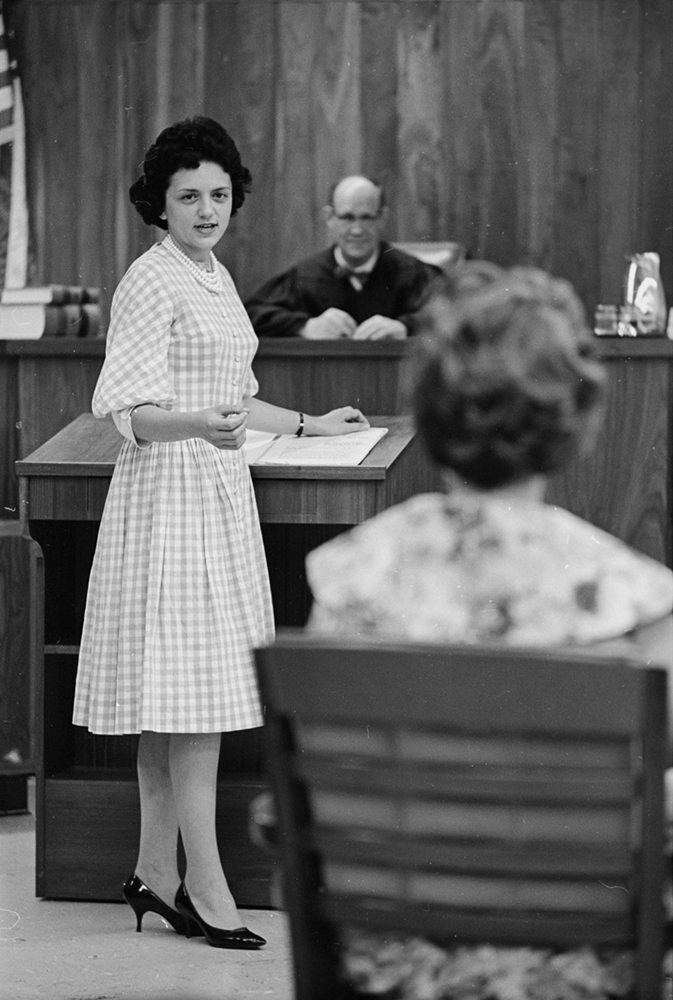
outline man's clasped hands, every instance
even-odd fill
[[[331,339],[346,338],[356,340],[402,339],[406,338],[407,330],[404,324],[398,320],[380,315],[371,316],[358,326],[355,321],[346,311],[331,306],[320,315],[308,320],[301,335],[308,339]]]

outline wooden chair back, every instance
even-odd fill
[[[266,717],[270,775],[278,809],[286,902],[290,919],[298,1000],[326,1000],[343,995],[337,983],[333,928],[346,925],[426,936],[439,943],[476,942],[564,946],[605,943],[636,946],[639,1000],[652,1000],[659,995],[663,944],[663,780],[666,740],[666,672],[593,656],[479,647],[396,646],[324,641],[306,634],[285,634],[255,656]]]

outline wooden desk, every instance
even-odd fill
[[[85,413],[18,464],[22,526],[43,547],[45,568],[45,622],[44,655],[38,659],[34,708],[37,826],[36,893],[43,897],[85,899],[120,899],[122,883],[133,869],[139,833],[138,796],[135,769],[137,736],[97,737],[70,722],[87,581],[100,518],[121,440],[111,421],[99,421]],[[321,531],[333,534],[433,485],[407,418],[382,416],[373,422],[390,430],[358,468],[253,468],[252,472],[263,528],[271,530],[272,589],[287,591],[300,588],[296,565],[303,562],[306,532]],[[220,771],[217,823],[220,847],[232,888],[240,906],[269,906],[270,858],[251,844],[247,833],[248,803],[264,786],[259,729],[224,735]],[[286,533],[281,545],[273,529]]]
[[[358,467],[282,467],[260,466],[251,468],[261,521],[266,523],[299,524],[336,524],[351,525],[370,517],[402,498],[427,487],[431,479],[420,457],[420,449],[411,446],[414,437],[408,417],[371,417],[372,426],[387,426],[390,430]],[[82,414],[24,460],[15,462],[20,481],[20,508],[22,524],[27,527],[29,520],[99,520],[122,440],[111,419],[97,420],[90,414]]]

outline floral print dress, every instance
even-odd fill
[[[428,642],[498,642],[508,645],[535,645],[590,644],[623,636],[670,614],[673,607],[673,572],[662,564],[631,549],[616,538],[560,508],[533,501],[517,504],[493,493],[421,494],[336,538],[309,554],[307,561],[309,581],[315,600],[310,627],[321,632]]]
[[[312,631],[344,637],[380,636],[389,640],[446,643],[495,643],[530,646],[589,645],[636,635],[639,629],[669,616],[673,608],[673,571],[564,510],[537,502],[517,503],[496,493],[461,493],[419,495],[334,539],[307,556],[308,579],[315,599],[309,624]],[[342,928],[342,973],[361,995],[396,1000],[606,1000],[631,997],[634,983],[633,955],[627,948],[601,953],[591,948],[563,950],[470,945],[443,948],[425,939]],[[670,983],[671,952],[666,958]],[[665,899],[671,909],[670,885]]]

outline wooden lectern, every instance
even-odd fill
[[[36,640],[44,654],[36,657],[33,715],[36,779],[36,894],[43,897],[89,900],[121,900],[121,886],[134,868],[139,832],[139,813],[135,761],[137,736],[98,737],[71,723],[72,704],[87,583],[99,522],[122,439],[109,419],[100,421],[84,413],[17,465],[23,531],[39,542],[44,554],[44,623],[38,622]],[[269,560],[278,625],[294,624],[308,605],[306,593],[289,608],[285,592],[305,589],[305,582],[295,575],[306,554],[301,545],[321,538],[304,532],[323,532],[324,538],[368,518],[414,494],[433,488],[432,473],[406,417],[374,417],[372,423],[390,430],[358,467],[251,467]],[[223,738],[218,799],[218,841],[231,888],[240,907],[269,906],[270,858],[251,843],[248,834],[248,803],[266,786],[259,729],[226,734]]]

